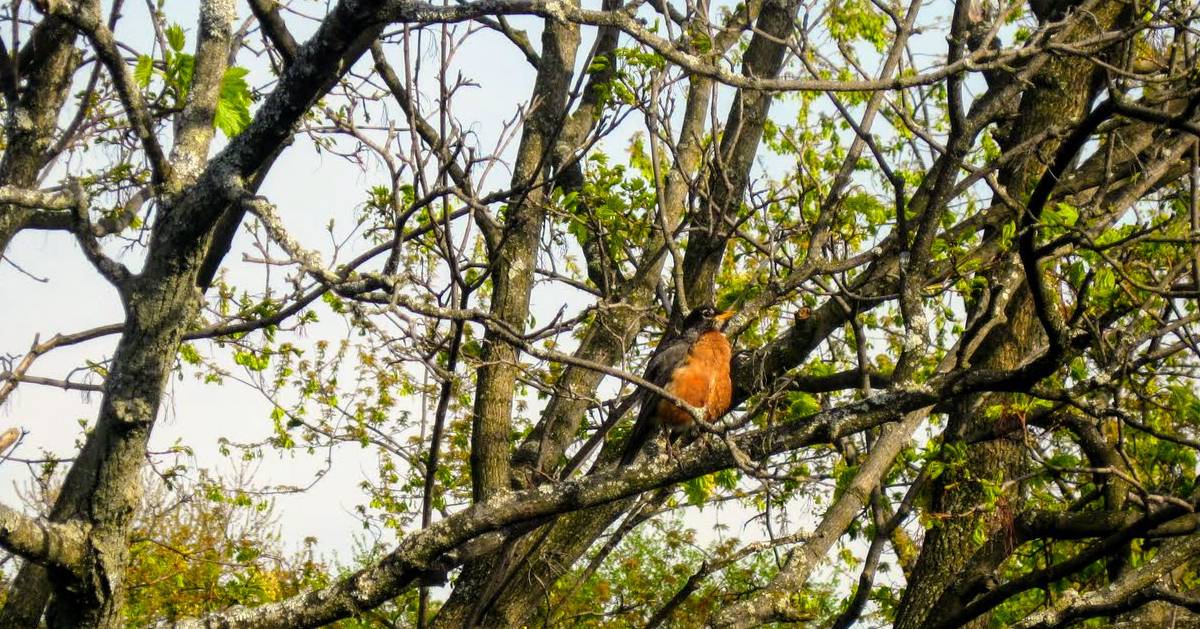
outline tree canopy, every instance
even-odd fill
[[[37,492],[0,509],[0,545],[13,556],[0,627],[281,627],[754,626],[808,622],[816,626],[1200,626],[1197,450],[1200,446],[1200,328],[1200,6],[1188,0],[747,1],[743,3],[508,0],[201,3],[37,0],[1,8],[0,83],[5,122],[0,165],[0,250],[7,265],[3,311],[35,313],[45,325],[0,363],[0,404],[29,387],[89,392],[100,401],[71,452],[45,457],[17,448],[5,465],[29,464]],[[677,444],[619,466],[649,357],[694,306],[732,308],[734,410]],[[299,453],[324,453],[329,468],[362,469],[358,515],[367,529],[389,532],[337,561],[280,547],[273,523],[287,517],[245,465],[233,480],[205,470]],[[47,231],[57,255],[86,259],[87,277],[121,302],[121,317],[93,329],[65,330],[27,293],[38,278],[24,240]],[[233,390],[251,390],[270,410],[243,409],[237,421],[261,428],[261,441],[221,440],[227,461],[197,461],[186,439],[166,453],[150,447],[173,380],[203,389],[213,405],[172,411],[188,428]],[[314,177],[332,190],[318,203],[282,191]],[[745,525],[711,535],[716,511],[745,514]],[[45,416],[24,430],[74,431],[73,418]],[[62,375],[45,367],[48,355],[70,356],[79,368]],[[301,494],[314,479],[297,475],[288,491]],[[354,177],[321,176],[349,166]]]

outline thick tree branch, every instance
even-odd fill
[[[790,555],[788,561],[766,587],[722,611],[714,623],[715,627],[744,629],[775,621],[787,621],[797,615],[791,600],[794,592],[801,591],[811,574],[866,504],[873,489],[877,487],[884,474],[891,468],[898,453],[909,441],[912,434],[929,414],[918,410],[907,414],[901,422],[886,427],[852,481],[838,500],[825,512],[820,523],[806,541]]]
[[[199,32],[195,51],[192,81],[182,112],[178,116],[175,127],[175,141],[170,154],[171,165],[179,177],[172,185],[181,186],[193,182],[199,174],[208,155],[209,147],[214,135],[214,121],[223,81],[231,57],[232,23],[236,15],[232,0],[202,0],[199,14]],[[182,188],[170,191],[176,194]]]
[[[76,524],[64,523],[51,523],[31,518],[5,505],[0,505],[0,546],[26,560],[45,566],[58,568],[81,575],[85,556],[86,530]]]
[[[1200,608],[1196,600],[1170,594],[1157,585],[1166,574],[1185,562],[1194,560],[1200,550],[1200,535],[1193,534],[1187,537],[1169,541],[1163,544],[1153,558],[1137,569],[1128,571],[1112,584],[1102,589],[1081,595],[1073,591],[1066,592],[1054,607],[1034,614],[1013,626],[1018,629],[1050,628],[1065,625],[1069,621],[1110,614],[1123,609],[1129,609],[1150,600],[1165,599],[1195,608]]]
[[[948,629],[959,626],[985,613],[1016,594],[1074,574],[1104,557],[1118,551],[1131,540],[1144,536],[1150,531],[1187,513],[1195,511],[1195,503],[1186,509],[1174,504],[1166,505],[1143,515],[1137,522],[1091,544],[1073,556],[1042,569],[1036,570],[996,586],[981,594],[965,606],[939,618],[931,625],[937,629]]]
[[[46,190],[26,189],[9,185],[2,185],[0,189],[0,204],[8,204],[33,209],[65,211],[72,211],[81,202],[72,190]]]

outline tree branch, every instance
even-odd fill
[[[76,574],[81,574],[86,551],[86,530],[79,525],[67,523],[51,523],[31,518],[5,505],[0,505],[0,546],[24,559],[44,566],[60,568]]]
[[[298,52],[299,45],[293,37],[287,27],[279,12],[276,0],[248,0],[251,10],[267,37],[275,47],[283,61],[284,66],[290,65],[294,60]]]
[[[8,204],[33,209],[72,211],[80,201],[74,191],[66,189],[48,190],[27,189],[9,185],[2,185],[0,189],[0,204]]]
[[[206,158],[214,135],[214,120],[224,76],[230,62],[230,49],[234,8],[231,0],[202,0],[199,12],[199,27],[194,59],[192,82],[182,111],[176,120],[176,138],[171,153],[171,165],[179,176],[173,184],[179,186],[192,182],[199,174]]]
[[[383,19],[394,22],[419,23],[452,23],[473,20],[483,16],[512,15],[535,15],[595,26],[611,26],[619,29],[690,73],[707,77],[729,86],[752,91],[800,91],[859,92],[885,90],[900,90],[939,82],[952,75],[994,69],[1005,69],[1044,52],[1047,47],[1046,39],[1058,24],[1042,28],[1031,36],[1029,45],[997,51],[986,49],[976,50],[957,61],[928,72],[874,80],[855,80],[772,78],[740,74],[710,63],[699,56],[687,52],[673,42],[656,34],[627,10],[615,11],[586,10],[561,0],[488,0],[449,6],[393,0],[383,14]],[[1120,31],[1100,34],[1086,40],[1073,42],[1078,47],[1095,47],[1120,40],[1127,35]]]
[[[101,18],[99,3],[91,0],[82,3],[45,0],[39,0],[36,4],[41,12],[59,17],[70,23],[89,38],[100,60],[108,70],[135,133],[139,139],[147,156],[155,184],[164,184],[172,178],[171,167],[156,136],[153,119],[138,87],[127,69],[125,60],[117,47],[114,35]]]
[[[1157,584],[1163,576],[1185,562],[1193,560],[1200,551],[1200,534],[1166,542],[1152,559],[1138,569],[1128,571],[1112,584],[1102,589],[1081,595],[1073,591],[1066,592],[1054,607],[1033,614],[1015,625],[1016,629],[1048,628],[1063,625],[1069,621],[1110,614],[1125,609],[1130,609],[1149,601],[1163,598],[1190,606],[1197,605],[1196,601],[1162,589]]]
[[[599,472],[588,477],[523,491],[499,494],[404,538],[397,548],[380,561],[328,587],[253,609],[239,608],[198,618],[157,625],[176,629],[304,627],[317,626],[374,607],[398,595],[424,574],[453,567],[461,558],[446,554],[479,535],[616,501],[734,466],[734,455],[721,439],[703,438],[679,454],[675,460],[647,459],[620,469]],[[783,426],[756,431],[733,438],[737,448],[757,460],[816,443],[826,443],[894,420],[901,414],[929,406],[941,399],[987,389],[1018,387],[1033,375],[1032,368],[1045,369],[1035,362],[1012,371],[973,370],[969,372],[934,376],[926,385],[876,394],[867,399],[813,414]]]

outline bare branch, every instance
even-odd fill
[[[279,12],[276,0],[248,0],[251,10],[260,24],[263,30],[282,58],[285,66],[290,64],[296,57],[299,45],[292,36]]]

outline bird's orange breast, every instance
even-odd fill
[[[730,406],[732,394],[730,371],[731,346],[723,334],[716,330],[703,333],[691,347],[687,358],[672,374],[671,380],[664,388],[693,406],[706,409],[706,420],[711,422],[724,414]],[[661,422],[668,426],[685,426],[693,422],[693,416],[687,411],[669,400],[662,399],[658,405],[658,415]]]

